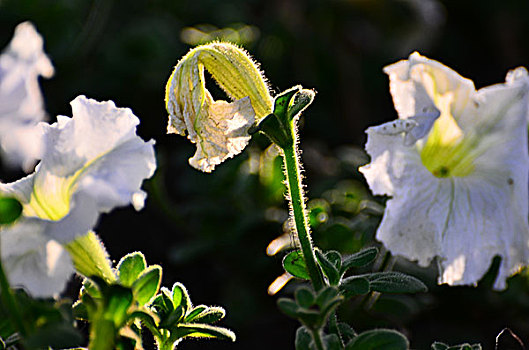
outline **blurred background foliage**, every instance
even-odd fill
[[[130,208],[120,209],[103,217],[97,229],[114,260],[134,250],[142,250],[149,261],[164,266],[163,284],[169,286],[178,280],[186,285],[196,303],[218,304],[228,309],[225,324],[237,333],[237,343],[183,343],[181,349],[292,349],[297,324],[278,312],[274,297],[267,295],[268,285],[281,273],[282,252],[267,257],[267,244],[289,229],[285,223],[288,212],[283,197],[282,173],[277,153],[263,136],[255,137],[243,154],[218,167],[214,174],[201,174],[187,164],[195,149],[184,137],[165,135],[166,115],[163,99],[166,81],[178,59],[194,45],[222,38],[242,45],[260,62],[275,93],[299,83],[318,92],[315,102],[305,114],[301,128],[303,156],[314,237],[319,247],[350,253],[374,244],[374,234],[384,208],[384,199],[372,197],[356,167],[369,161],[362,148],[365,141],[364,128],[396,117],[382,67],[406,57],[416,50],[453,68],[480,87],[503,81],[508,69],[529,64],[529,2],[525,0],[484,1],[432,0],[220,0],[0,0],[0,48],[7,44],[17,23],[30,19],[45,38],[45,48],[56,68],[55,77],[41,82],[51,122],[58,115],[72,115],[68,103],[79,94],[100,100],[114,100],[117,106],[130,107],[141,120],[138,133],[145,139],[155,138],[159,170],[145,186],[149,194],[145,209],[137,214]],[[339,315],[358,331],[378,326],[396,328],[408,335],[414,349],[427,349],[435,339],[446,343],[481,342],[485,349],[493,349],[496,335],[508,326],[529,345],[529,282],[523,275],[512,278],[507,292],[491,292],[493,270],[477,288],[435,286],[435,268],[420,269],[410,262],[398,260],[394,264],[382,255],[374,268],[391,268],[415,274],[430,286],[430,293],[413,296],[365,296],[343,307]],[[16,180],[22,174],[3,172],[2,181]],[[293,281],[278,293],[291,293]],[[72,281],[72,296],[80,281]],[[290,243],[289,236],[276,242]]]

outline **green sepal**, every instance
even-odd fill
[[[146,312],[137,310],[133,312],[129,315],[129,319],[132,320],[137,320],[141,321],[141,324],[146,327],[152,332],[155,337],[161,337],[161,335],[158,329],[157,322],[154,316]]]
[[[341,274],[343,275],[349,269],[353,267],[361,267],[366,265],[370,263],[375,259],[378,254],[378,249],[375,247],[371,247],[361,251],[348,256],[344,257],[341,268]]]
[[[288,113],[292,103],[293,97],[302,89],[302,85],[297,85],[293,87],[284,91],[275,97],[274,102],[274,114],[278,116],[281,120],[286,123],[288,119]],[[281,119],[283,117],[287,117],[287,119]]]
[[[348,298],[357,295],[367,294],[370,290],[370,284],[369,280],[363,277],[357,276],[353,276],[347,278],[342,281],[339,287],[341,292],[344,297]]]
[[[160,287],[162,270],[160,266],[156,265],[151,265],[141,273],[139,277],[134,281],[131,287],[134,294],[135,300],[141,305],[145,305],[155,296],[158,291]]]
[[[292,251],[284,257],[283,262],[283,266],[286,272],[290,273],[294,277],[305,280],[311,280],[307,270],[303,256],[301,251]]]
[[[289,128],[284,124],[276,114],[272,113],[263,118],[252,132],[257,130],[263,132],[272,142],[276,144],[282,148],[284,148],[292,144],[293,141],[291,133],[289,132]]]
[[[145,269],[147,265],[146,264],[146,260],[142,252],[134,252],[126,255],[120,260],[116,268],[120,283],[127,287],[131,287],[136,280]]]
[[[315,250],[316,256],[324,274],[328,280],[330,285],[337,285],[340,280],[340,275],[339,270],[327,257],[327,255],[325,255],[319,250],[317,249]],[[329,256],[333,257],[334,262],[336,262],[334,252]],[[340,261],[341,257],[337,260]]]
[[[390,271],[391,272],[377,272],[357,276],[365,278],[369,281],[371,291],[386,293],[410,293],[427,292],[427,287],[423,282],[412,276],[407,275],[403,273]]]
[[[312,90],[304,89],[300,89],[294,96],[290,103],[287,114],[288,120],[291,121],[300,116],[303,111],[313,102],[316,93]]]
[[[21,203],[17,199],[10,197],[0,197],[0,225],[4,225],[9,224],[13,222],[21,216],[23,208]]]
[[[385,329],[374,329],[376,330],[371,330],[361,333],[352,340],[345,348],[345,350],[407,350],[409,347],[409,343],[405,336],[395,330]]]

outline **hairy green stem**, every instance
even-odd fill
[[[319,329],[315,330],[311,330],[316,349],[321,350],[325,350],[325,348],[321,337],[321,333]]]
[[[317,292],[324,287],[324,281],[317,263],[311,239],[306,211],[305,200],[303,196],[300,169],[300,165],[296,148],[297,138],[296,131],[292,130],[293,140],[291,145],[283,148],[283,157],[286,174],[286,181],[289,193],[290,204],[301,249],[307,269],[309,275],[314,288]]]
[[[0,258],[0,292],[2,299],[2,301],[9,312],[9,316],[14,324],[17,331],[23,336],[27,335],[27,331],[21,315],[16,301],[12,291],[10,287],[6,276]]]

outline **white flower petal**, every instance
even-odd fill
[[[24,216],[44,219],[45,227],[42,231],[46,236],[63,244],[67,243],[91,230],[96,223],[100,213],[109,211],[116,207],[134,203],[137,208],[141,207],[138,195],[142,181],[152,175],[156,167],[153,145],[153,141],[145,142],[136,135],[136,127],[139,121],[128,108],[116,108],[113,102],[99,102],[80,96],[72,102],[73,118],[59,117],[58,122],[52,125],[43,125],[46,147],[46,151],[34,174],[13,183],[0,185],[0,192],[14,196],[22,202],[24,207]]]
[[[53,75],[53,67],[49,59],[43,51],[43,40],[30,22],[24,22],[16,27],[14,37],[8,46],[0,56],[0,145],[8,165],[15,166],[21,166],[27,171],[32,168],[36,160],[40,157],[42,150],[41,133],[37,123],[45,118],[45,113],[43,106],[43,101],[38,82],[39,75],[49,78]]]
[[[69,278],[75,271],[69,255],[63,247],[55,241],[48,238],[43,232],[46,225],[39,219],[22,219],[13,225],[0,231],[2,263],[12,287],[23,287],[35,297],[51,297],[56,296],[63,291]]]
[[[208,106],[208,115],[201,119],[201,123],[195,123],[196,133],[196,137],[191,139],[191,132],[189,138],[197,144],[197,150],[195,154],[189,161],[192,166],[205,172],[211,172],[217,165],[239,153],[245,148],[251,138],[248,132],[249,128],[254,124],[255,113],[248,97],[229,103],[225,101],[212,101]]]
[[[393,253],[417,261],[425,267],[437,256],[440,270],[439,283],[475,285],[488,269],[493,257],[497,255],[502,257],[499,274],[494,286],[497,290],[505,287],[505,279],[529,262],[528,188],[529,178],[529,157],[527,149],[527,122],[529,110],[529,80],[526,69],[521,68],[509,73],[505,84],[499,84],[476,91],[471,81],[460,76],[448,67],[414,53],[408,60],[386,67],[385,71],[389,74],[391,91],[400,118],[418,125],[393,132],[379,132],[392,126],[405,125],[402,120],[367,129],[368,139],[366,149],[372,159],[371,163],[361,168],[373,193],[391,196],[376,237]]]

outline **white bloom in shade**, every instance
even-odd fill
[[[43,50],[43,39],[37,32],[32,24],[27,21],[16,26],[14,37],[0,57],[0,144],[4,159],[9,166],[20,166],[27,171],[31,170],[42,151],[41,130],[35,125],[43,120],[46,114],[43,107],[43,100],[38,81],[39,75],[48,78],[52,76],[54,72],[53,66]]]
[[[370,164],[360,168],[374,194],[391,196],[376,236],[391,252],[417,261],[422,266],[426,266],[437,256],[440,273],[439,282],[454,285],[475,285],[488,269],[494,256],[501,256],[501,266],[494,288],[505,289],[506,278],[527,264],[529,256],[528,194],[529,157],[527,147],[527,123],[529,103],[529,79],[525,68],[518,68],[507,75],[506,83],[475,90],[473,83],[442,64],[414,53],[407,59],[386,67],[384,71],[389,75],[391,94],[400,119],[367,130],[368,138],[366,149],[372,159]]]
[[[26,273],[34,265],[34,270],[48,269],[49,274],[58,273],[62,278],[62,284],[55,281],[53,286],[46,286],[59,293],[71,272],[71,265],[60,245],[65,244],[86,233],[94,227],[100,213],[107,212],[118,206],[132,204],[140,210],[146,195],[140,188],[142,181],[152,175],[156,167],[153,145],[154,141],[145,142],[135,134],[139,121],[129,108],[116,108],[112,101],[99,102],[80,96],[71,102],[74,118],[59,116],[57,123],[50,125],[42,123],[45,147],[42,159],[34,173],[14,183],[0,185],[0,193],[16,197],[23,205],[23,217],[15,224],[0,231],[2,254],[10,280],[21,283],[33,293],[39,295],[39,291],[31,287],[38,284],[31,274]],[[56,260],[67,265],[57,269]],[[49,252],[55,254],[51,258]]]

